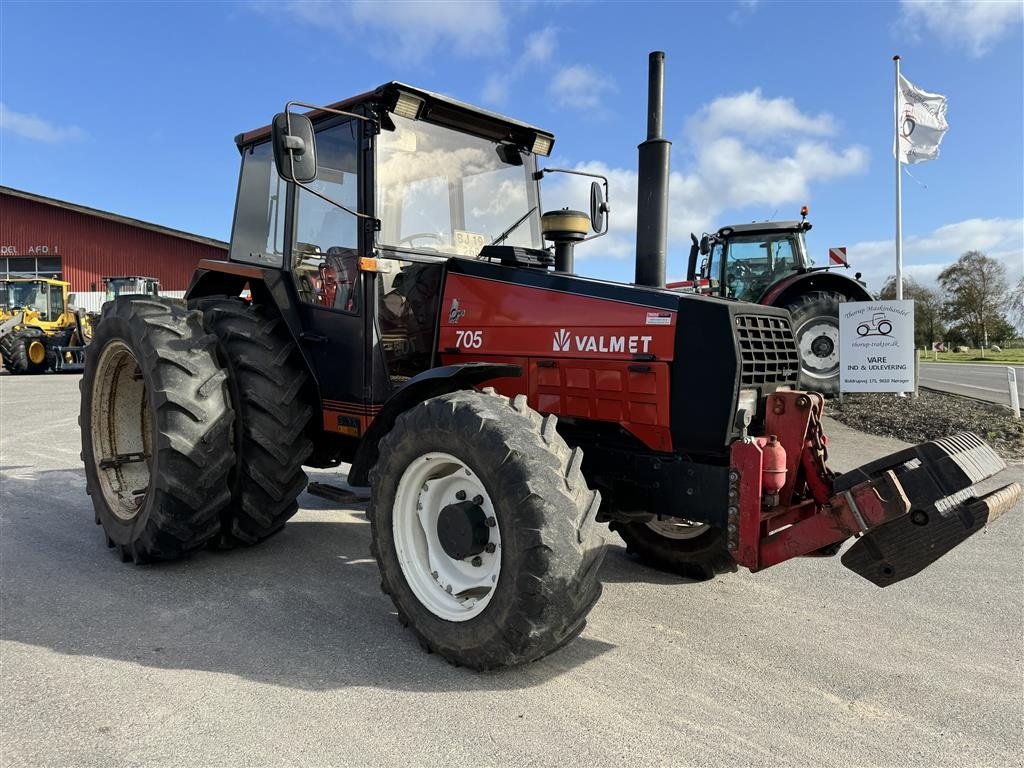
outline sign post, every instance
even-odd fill
[[[840,392],[914,392],[916,388],[916,350],[914,342],[914,303],[911,299],[867,302],[845,302],[840,304],[839,316],[840,336]]]

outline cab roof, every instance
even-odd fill
[[[775,233],[789,231],[803,231],[810,228],[809,223],[795,220],[787,221],[769,221],[723,226],[718,231],[719,236],[739,235],[767,233]]]
[[[474,106],[447,96],[396,81],[390,81],[375,89],[325,106],[332,109],[351,111],[364,104],[376,102],[384,105],[389,111],[393,110],[400,93],[409,94],[423,100],[419,118],[434,123],[462,130],[497,141],[510,141],[519,146],[529,149],[538,135],[548,138],[553,146],[554,140],[553,134],[530,124]],[[267,125],[235,136],[235,143],[240,148],[267,140],[271,134],[271,125]],[[313,120],[329,117],[330,113],[312,109],[307,115]]]

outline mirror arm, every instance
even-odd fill
[[[351,112],[339,110],[333,108],[315,105],[297,101],[288,101],[285,108],[285,113],[288,114],[292,106],[302,107],[319,112],[324,112],[332,114],[350,117],[367,122],[375,123],[375,119],[367,116]]]
[[[379,126],[376,120],[367,116],[328,107],[319,106],[297,101],[290,101],[286,103],[285,114],[289,133],[291,133],[291,106],[305,107],[309,109],[353,118]],[[355,211],[340,203],[320,193],[309,186],[297,181],[293,181],[296,185],[317,197],[361,219],[374,221],[375,232],[380,229],[380,221],[374,217]],[[294,167],[294,156],[289,152],[289,161],[291,165],[293,180],[295,176]]]
[[[532,175],[535,180],[540,181],[548,173],[562,173],[587,177],[598,179],[603,183],[605,194],[604,212],[609,213],[611,209],[608,203],[610,197],[607,177],[597,174],[566,169],[556,168],[541,168]],[[610,217],[606,217],[603,231],[586,237],[577,242],[586,242],[602,236],[609,232]]]
[[[377,223],[375,230],[379,230],[379,220],[372,216],[355,211],[340,203],[324,195],[307,185],[297,181],[293,182],[297,186],[323,200],[359,218],[366,220],[371,220]]]

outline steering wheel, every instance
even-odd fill
[[[750,265],[740,260],[732,262],[729,266],[730,269],[729,274],[736,279],[747,279],[754,273]]]
[[[399,240],[397,245],[400,246],[407,242],[409,248],[414,248],[415,246],[412,241],[422,238],[431,239],[439,245],[444,244],[445,238],[437,233],[429,232],[422,232],[408,235]]]

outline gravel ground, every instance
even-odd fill
[[[1015,419],[1005,408],[958,396],[921,390],[919,398],[903,398],[890,394],[858,394],[846,395],[842,403],[837,399],[831,400],[825,411],[835,420],[870,434],[899,439],[909,443],[916,443],[964,431],[974,432],[989,442],[1004,459],[1013,463],[1024,463],[1024,420]]]

